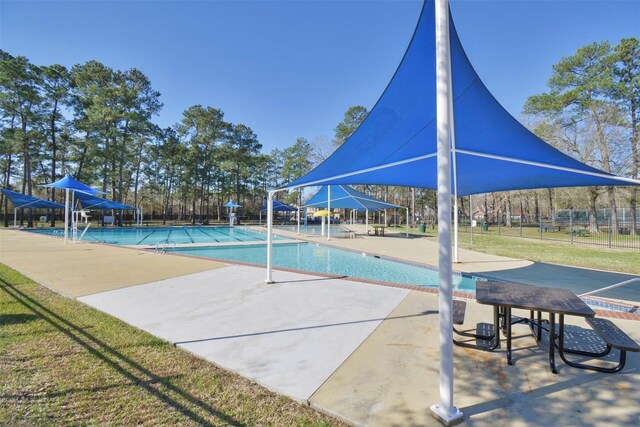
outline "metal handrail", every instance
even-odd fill
[[[154,253],[160,253],[161,255],[165,253],[168,246],[172,244],[171,248],[175,249],[176,245],[176,241],[161,241],[156,243],[156,246],[154,250]]]
[[[608,290],[623,286],[631,283],[638,282],[640,283],[640,277],[636,278],[634,278],[608,286],[598,289],[579,295],[579,297],[583,297],[591,295],[602,292]]]

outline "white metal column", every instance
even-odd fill
[[[367,233],[367,234],[369,233],[368,226],[368,209],[365,209],[365,230]]]
[[[406,236],[408,239],[409,235],[409,209],[410,208],[406,207]]]
[[[327,208],[327,240],[331,240],[330,232],[331,226],[331,187],[332,186],[328,185],[328,189]]]
[[[272,254],[273,238],[272,234],[273,210],[273,192],[269,192],[267,202],[267,274],[266,283],[274,283],[272,275]]]
[[[455,134],[453,107],[453,98],[452,77],[450,72],[448,79],[450,88],[449,95],[449,120],[451,144],[451,152],[453,179],[454,210],[454,247],[453,262],[459,262],[458,256],[459,238],[458,198],[458,187],[456,147]],[[450,62],[450,51],[449,53],[449,64]]]
[[[68,235],[69,213],[69,188],[65,189],[65,209],[64,228],[65,226],[64,235],[64,241],[65,245],[67,243]]]
[[[438,196],[439,263],[440,361],[440,402],[431,407],[432,414],[445,425],[450,425],[462,420],[462,413],[453,404],[453,339],[452,296],[451,211],[451,158],[450,119],[451,110],[449,104],[451,100],[450,94],[451,88],[449,75],[451,71],[449,48],[449,17],[447,0],[436,0],[435,4],[436,40],[436,81],[437,103],[437,152]]]

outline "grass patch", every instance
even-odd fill
[[[640,275],[640,253],[636,250],[611,249],[603,247],[572,244],[559,241],[544,240],[474,233],[472,244],[470,233],[459,233],[459,247],[485,253],[533,261],[616,272]],[[437,230],[428,229],[428,237],[437,240]],[[411,231],[416,234],[422,234],[415,230]]]
[[[149,334],[77,301],[68,299],[52,292],[4,265],[0,264],[0,403],[0,425],[123,425],[300,426],[340,426],[344,424],[214,365]]]

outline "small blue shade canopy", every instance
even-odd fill
[[[237,204],[231,200],[226,204],[223,206],[230,208],[240,207],[242,206]]]
[[[57,181],[53,183],[40,185],[39,186],[55,188],[62,189],[67,189],[71,190],[75,192],[80,192],[90,194],[105,194],[107,193],[95,189],[80,182],[76,180],[72,177],[68,175]]]
[[[330,204],[331,208],[367,210],[374,210],[400,208],[401,206],[385,202],[363,193],[345,185],[332,185],[330,189]],[[323,186],[309,201],[304,204],[305,207],[322,207],[326,208],[328,205],[328,186]]]
[[[299,210],[297,208],[284,203],[279,201],[274,200],[272,203],[273,203],[273,211],[281,211],[290,212]],[[266,211],[268,210],[268,206],[265,204],[261,211]]]
[[[84,193],[77,193],[76,197],[84,209],[112,210],[137,210],[137,208],[132,206],[109,200],[101,198],[91,195]]]
[[[6,189],[3,188],[1,191],[5,194],[12,203],[15,208],[45,208],[64,209],[65,207],[63,204],[57,203],[27,195]]]
[[[338,150],[309,173],[282,188],[329,184],[376,184],[418,187],[437,189],[435,17],[434,0],[426,0],[411,41],[395,74],[376,104],[362,123]],[[638,181],[614,176],[579,162],[547,144],[532,133],[510,115],[491,94],[482,82],[469,61],[460,41],[453,23],[450,18],[450,34],[455,145],[452,149],[456,170],[452,175],[452,184],[459,196],[496,191],[534,188],[607,185],[640,185]]]

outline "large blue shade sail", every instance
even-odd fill
[[[282,188],[289,188],[310,185],[337,184],[377,184],[437,188],[435,22],[434,1],[428,0],[424,5],[411,41],[395,74],[380,98],[363,122],[336,152],[306,175]],[[460,196],[494,191],[550,187],[610,185],[638,185],[640,182],[606,173],[575,160],[547,144],[528,130],[508,113],[489,92],[471,65],[460,42],[452,20],[450,20],[450,34],[455,142],[452,152],[456,165],[456,173],[452,173],[452,182]]]
[[[81,192],[89,194],[107,194],[99,190],[93,188],[76,180],[72,177],[68,175],[57,181],[53,183],[40,185],[40,186],[47,187],[62,189],[67,189],[71,190],[75,192]]]
[[[63,209],[66,207],[64,205],[24,194],[6,189],[3,188],[2,191],[12,203],[15,208],[54,208]]]
[[[279,201],[274,200],[273,202],[272,200],[273,211],[290,212],[299,210],[297,208],[284,203]],[[262,211],[267,211],[269,207],[265,204],[261,210]]]
[[[366,210],[374,210],[400,208],[401,206],[389,203],[383,201],[367,195],[348,186],[344,185],[332,185],[330,189],[330,204],[331,208]],[[304,204],[305,207],[328,207],[329,195],[329,190],[328,186],[323,186],[309,201]]]
[[[80,192],[76,194],[76,199],[78,199],[83,209],[111,210],[137,210],[137,208],[129,205],[124,204],[110,200],[101,198],[88,194]]]

